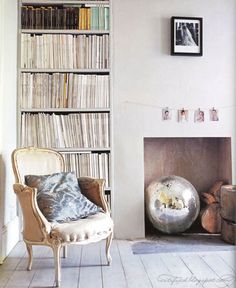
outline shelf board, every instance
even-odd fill
[[[59,152],[69,154],[80,153],[84,153],[101,152],[110,152],[111,150],[111,148],[109,147],[103,147],[99,148],[52,148],[55,150]]]
[[[79,1],[73,0],[22,0],[21,3],[23,5],[29,5],[33,4],[38,5],[52,5],[57,4],[66,5],[70,4],[74,5],[78,4],[81,5],[85,4],[88,5],[90,4],[95,5],[93,4],[102,5],[109,5],[109,1],[83,1],[77,0]]]
[[[108,74],[110,73],[110,69],[80,69],[62,68],[49,69],[45,68],[22,68],[21,67],[20,72],[25,73],[72,73],[89,74],[93,74],[91,73],[98,74]]]
[[[99,113],[106,112],[108,113],[112,110],[109,108],[22,108],[20,109],[21,113],[35,113],[39,112],[41,113],[45,112],[54,113],[52,112],[58,113],[62,112],[64,113],[83,112],[87,113],[91,112],[95,112]]]
[[[109,34],[109,30],[84,30],[66,29],[21,29],[21,33],[30,34],[71,34],[78,35],[80,34],[85,35],[83,34],[91,35],[95,34],[96,35],[100,35]]]

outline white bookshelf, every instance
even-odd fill
[[[21,33],[30,34],[64,34],[83,35],[101,35],[110,34],[110,31],[108,30],[84,30],[66,29],[21,29]]]
[[[106,113],[104,112],[110,113],[112,109],[108,108],[33,108],[29,109],[25,108],[22,108],[20,109],[21,113],[44,113],[42,112],[49,113],[87,113]]]
[[[54,1],[46,0],[22,0],[24,1],[20,1],[21,5],[108,5],[108,6],[110,5],[110,1],[83,1],[77,0],[79,1],[73,0],[52,0]]]
[[[110,73],[110,69],[70,69],[65,68],[65,69],[60,68],[46,69],[48,68],[43,69],[39,68],[21,68],[19,69],[21,73],[58,73],[67,73],[84,74],[108,74]]]
[[[67,153],[69,154],[74,153],[84,153],[101,152],[110,152],[111,150],[111,148],[109,147],[102,147],[100,148],[88,148],[90,149],[86,148],[58,148],[57,151],[61,152],[66,154]]]
[[[37,35],[72,35],[76,37],[83,34],[87,37],[92,37],[107,35],[109,43],[109,67],[100,69],[94,68],[38,68],[22,67],[21,58],[24,49],[28,49],[28,46],[22,48],[22,43],[19,45],[18,54],[19,61],[18,68],[19,75],[18,80],[18,99],[17,104],[18,108],[18,146],[25,146],[25,138],[33,132],[32,141],[27,141],[36,146],[40,146],[34,144],[34,139],[40,138],[40,132],[47,124],[45,119],[52,115],[56,115],[60,117],[60,122],[69,121],[66,125],[70,125],[67,132],[73,141],[74,137],[73,132],[76,133],[79,129],[83,132],[84,141],[93,141],[93,143],[101,143],[97,146],[87,147],[71,145],[64,147],[56,147],[45,145],[51,148],[55,149],[65,155],[65,159],[77,159],[86,157],[94,159],[98,161],[97,165],[102,171],[97,171],[98,174],[106,173],[106,195],[111,205],[111,193],[112,189],[111,178],[112,147],[111,134],[112,111],[111,90],[111,72],[110,68],[111,54],[110,29],[83,30],[75,29],[21,29],[21,20],[19,20],[19,40],[21,40],[21,35],[29,34],[32,38]],[[94,76],[99,77],[105,76],[109,77],[108,84],[110,86],[105,88],[109,90],[109,106],[103,107],[80,107],[80,106],[71,108],[59,107],[55,108],[47,107],[29,107],[25,108],[21,106],[23,86],[26,85],[29,90],[34,88],[29,88],[29,83],[23,83],[22,76],[25,73],[36,75],[42,74],[53,75],[57,73],[66,77],[70,74],[77,75],[84,75],[84,77]],[[19,1],[19,19],[21,19],[21,7],[24,6],[38,7],[43,6],[47,7],[60,5],[60,7],[92,7],[99,5],[110,7],[110,1],[78,1],[56,0],[29,0]],[[48,81],[46,90],[51,91],[58,88],[59,90],[76,84],[66,82],[59,88],[52,85],[51,82]],[[83,117],[87,127],[78,127],[82,124],[78,121],[74,124],[72,120],[65,120],[66,115],[79,119]],[[106,140],[100,141],[102,139],[97,139],[97,135],[93,135],[93,131],[99,131],[99,136],[104,135],[104,130],[106,133]],[[94,94],[94,86],[88,81],[87,85],[92,85],[86,88]],[[47,132],[50,142],[54,135]],[[37,53],[42,48],[36,47]],[[104,53],[105,52],[99,50],[95,53]],[[24,92],[24,97],[27,97],[28,92]],[[92,175],[76,175],[79,176],[94,176]],[[31,51],[28,57],[33,57]],[[102,115],[106,115],[106,120],[104,120]],[[109,145],[102,145],[103,141]],[[39,129],[33,129],[38,126],[39,124]],[[34,123],[29,123],[29,121],[34,121]],[[75,160],[73,160],[74,165],[76,165]],[[78,165],[78,170],[82,168]],[[33,82],[32,86],[37,85]],[[109,11],[109,16],[112,14]]]

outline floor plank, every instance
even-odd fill
[[[235,274],[233,269],[227,265],[225,263],[221,257],[218,256],[220,255],[209,253],[201,255],[200,256],[207,265],[218,275],[222,282],[222,286],[224,282],[228,287],[230,287],[235,288],[236,284],[235,279]]]
[[[112,264],[109,266],[107,266],[107,260],[105,254],[105,242],[101,250],[102,267],[102,271],[103,287],[106,288],[111,288],[109,287],[116,288],[127,288],[128,286],[125,276],[123,267],[121,261],[121,259],[117,244],[117,241],[113,241],[111,248]]]
[[[0,286],[1,288],[6,286],[9,281],[9,279],[10,279],[12,275],[12,271],[8,270],[10,271],[0,271]]]
[[[134,242],[130,241],[113,240],[111,248],[111,253],[113,260],[111,266],[107,266],[107,262],[105,252],[105,240],[99,243],[82,246],[76,245],[68,247],[68,257],[62,260],[62,288],[137,288],[191,288],[195,287],[208,288],[223,287],[236,288],[235,275],[235,265],[236,253],[232,251],[202,252],[169,253],[147,254],[133,255],[131,247]],[[31,272],[26,270],[27,264],[27,256],[24,243],[20,241],[0,268],[0,288],[45,288],[54,287],[54,261],[52,252],[50,248],[41,246],[34,246],[34,259]]]
[[[139,255],[141,261],[148,276],[152,284],[152,287],[159,288],[159,287],[166,288],[170,288],[171,283],[169,281],[169,275],[170,275],[169,271],[163,262],[159,254],[148,254],[144,255]]]
[[[101,243],[99,242],[100,243],[91,244],[84,246],[82,246],[82,254],[80,267],[79,280],[78,287],[81,288],[94,288],[94,287],[98,288],[102,287],[102,282],[101,261],[100,251],[101,247]],[[96,282],[96,286],[94,286],[95,284]]]
[[[219,255],[226,264],[227,266],[231,267],[231,268],[234,272],[235,274],[236,272],[236,252],[232,252],[224,251],[219,254]]]
[[[7,258],[4,262],[4,265],[0,265],[0,271],[10,271],[15,270],[17,266],[21,260],[21,259],[25,254],[26,256],[26,248],[24,242],[21,241],[15,246]]]
[[[40,260],[37,264],[37,266],[33,264],[32,268],[35,272],[29,287],[37,288],[40,287],[53,287],[54,283],[54,260],[52,251],[49,247],[39,246],[38,249],[41,249],[41,255]]]
[[[5,287],[7,288],[14,287],[20,287],[24,286],[29,287],[30,284],[34,276],[35,272],[36,271],[26,271],[28,270],[22,271],[17,271],[16,269],[12,275],[7,284]]]
[[[6,288],[15,287],[24,287],[24,286],[28,287],[32,281],[33,278],[36,272],[37,268],[40,268],[40,262],[42,258],[42,256],[46,255],[48,253],[48,249],[47,247],[43,248],[40,246],[33,246],[33,262],[32,269],[31,271],[27,271],[28,257],[28,253],[24,253],[24,255],[21,259],[17,266],[15,271],[13,273],[6,286]]]
[[[191,271],[182,259],[179,254],[172,253],[162,254],[160,256],[163,262],[166,266],[169,271],[170,278],[169,279],[169,283],[173,283],[174,287],[179,288],[186,288],[186,286],[189,288],[195,287],[196,288],[196,283],[194,279],[192,271]],[[203,286],[200,282],[198,286],[199,287],[203,287]],[[168,277],[166,277],[167,279],[168,281]]]
[[[62,258],[61,273],[61,278],[62,276],[61,283],[61,288],[77,288],[79,276],[80,265],[81,259],[81,255],[82,247],[78,245],[71,245],[67,247],[68,251],[68,255],[66,258]]]
[[[0,265],[0,287],[6,287],[6,286],[10,280],[14,272],[21,261],[23,256],[26,255],[26,250],[25,245],[23,242],[19,242],[13,249],[7,258],[4,262],[4,265]]]
[[[183,261],[188,268],[192,273],[193,274],[192,281],[193,282],[195,282],[195,284],[199,283],[205,288],[216,288],[218,284],[222,284],[220,277],[215,273],[197,253],[185,253],[187,254],[183,254],[180,256]]]
[[[121,257],[122,265],[123,265],[127,283],[129,288],[146,288],[153,287],[153,285],[146,272],[143,267],[143,265],[139,256],[137,255],[133,255],[133,254],[131,250],[130,243],[127,241],[118,241],[118,247]]]
[[[30,286],[26,285],[28,286],[20,286],[16,285],[18,286],[14,285],[12,286],[7,286],[7,288],[28,288]]]

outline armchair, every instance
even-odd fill
[[[82,245],[106,239],[106,248],[105,248],[108,265],[111,263],[110,249],[113,233],[113,222],[110,216],[110,210],[104,195],[104,180],[85,177],[78,178],[79,185],[82,193],[91,201],[102,208],[104,212],[99,212],[84,219],[63,223],[56,223],[48,221],[39,209],[36,198],[37,193],[37,189],[29,187],[24,184],[24,176],[29,174],[40,175],[50,174],[64,171],[64,159],[60,153],[50,149],[29,147],[27,148],[21,148],[17,149],[12,152],[12,165],[15,176],[16,183],[12,186],[17,196],[21,207],[23,219],[23,237],[28,253],[28,264],[27,269],[31,271],[33,256],[32,249],[32,245],[45,245],[51,247],[53,251],[55,264],[55,279],[56,287],[60,287],[61,275],[60,250],[63,246],[65,255],[67,245],[76,244]]]

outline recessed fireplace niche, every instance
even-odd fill
[[[156,180],[163,176],[174,175],[180,176],[188,180],[195,187],[199,194],[208,190],[216,180],[224,180],[228,185],[232,183],[231,143],[231,138],[225,137],[217,137],[179,138],[174,138],[144,138],[144,192],[152,181]],[[162,233],[153,228],[147,216],[145,214],[145,236]],[[199,218],[197,219],[190,228],[185,232],[194,233],[203,233],[205,232],[200,223]]]

